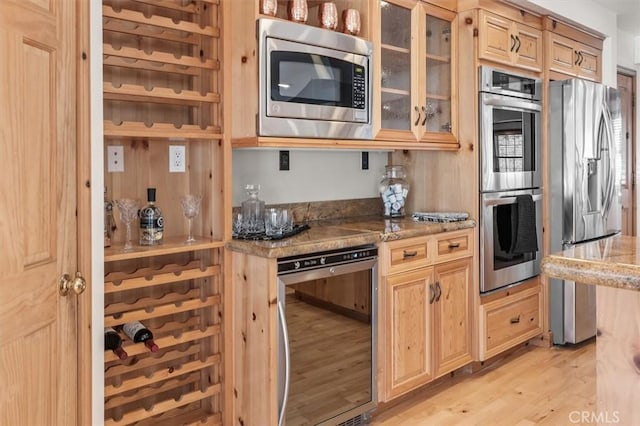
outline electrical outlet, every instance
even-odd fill
[[[124,172],[124,159],[123,146],[119,145],[108,145],[107,148],[107,172]]]
[[[184,145],[169,145],[169,172],[174,173],[182,173],[186,171],[186,151]]]
[[[289,151],[279,151],[279,170],[282,171],[286,171],[290,170],[290,158]]]

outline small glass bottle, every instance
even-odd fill
[[[241,206],[243,226],[243,230],[247,233],[252,234],[265,232],[265,227],[264,218],[265,202],[258,199],[258,194],[261,186],[257,184],[249,184],[244,187],[249,197],[248,199],[242,202]]]
[[[379,190],[382,199],[384,210],[384,217],[391,218],[405,217],[405,204],[409,190],[409,185],[406,179],[406,173],[403,166],[395,165],[389,165],[385,167],[385,175],[380,183]]]
[[[107,196],[107,188],[105,185],[104,190],[104,247],[110,247],[111,245],[112,234],[115,229],[113,215],[113,204],[111,200]]]
[[[140,228],[140,234],[139,245],[157,245],[162,243],[163,239],[163,235],[164,221],[161,210],[155,205],[156,197],[156,188],[147,188],[147,194],[148,204],[139,210]]]

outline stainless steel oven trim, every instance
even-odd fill
[[[518,74],[513,72],[485,66],[479,67],[479,90],[482,92],[487,92],[527,99],[532,99],[537,101],[541,101],[542,80],[539,78]],[[493,81],[493,72],[499,72],[517,77],[529,79],[535,81],[534,92],[533,96],[521,92],[508,90],[493,86],[492,79]]]
[[[542,248],[542,191],[538,189],[523,189],[525,190],[507,191],[481,194],[480,213],[481,217],[480,238],[480,292],[484,293],[509,286],[540,274],[540,267]],[[494,271],[492,264],[494,255],[493,244],[493,214],[492,210],[494,206],[507,204],[515,202],[515,195],[530,194],[536,204],[536,224],[538,248],[535,259],[526,263],[520,264]]]
[[[261,136],[300,137],[332,139],[373,139],[372,119],[373,47],[372,43],[358,37],[286,21],[263,18],[258,21],[257,31],[258,45],[258,73],[259,101],[258,115],[256,119],[257,134]],[[367,62],[366,93],[366,121],[357,121],[344,115],[344,111],[333,112],[327,119],[319,116],[327,117],[318,106],[297,104],[293,111],[293,117],[267,117],[268,83],[267,37],[297,44],[300,49],[304,46],[310,50],[325,52],[329,51],[338,56],[342,51],[345,55],[357,55],[365,58]],[[334,108],[340,110],[349,108]],[[281,102],[277,107],[282,108]],[[287,115],[281,112],[280,115]]]
[[[373,409],[377,406],[377,347],[378,313],[378,287],[377,258],[343,264],[278,276],[277,291],[277,304],[282,307],[282,321],[284,321],[285,311],[284,305],[285,291],[285,286],[315,279],[362,271],[371,270],[371,332],[372,338],[371,347],[372,351],[371,358],[371,401],[368,402],[317,425],[320,426],[330,426],[350,419],[357,415]],[[277,333],[279,345],[278,354],[278,362],[279,366],[288,361],[283,357],[288,356],[287,342],[286,329],[281,329],[280,323],[277,328]],[[289,371],[282,371],[278,367],[278,394],[284,394],[284,380]],[[285,412],[288,395],[285,395],[285,401],[278,401],[281,405],[281,414],[278,419],[279,423],[285,424]]]
[[[479,98],[480,118],[479,122],[480,148],[480,169],[481,191],[503,191],[524,188],[533,188],[541,186],[542,165],[541,152],[541,105],[537,102],[524,100],[496,94],[480,93]],[[494,108],[504,109],[534,113],[534,152],[535,170],[524,172],[494,172],[493,145],[493,112]]]

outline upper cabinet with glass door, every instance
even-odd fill
[[[456,65],[455,13],[417,0],[380,0],[379,66],[380,96],[376,111],[376,139],[398,141],[410,147],[458,150],[459,145],[456,138],[457,125],[456,121],[457,109],[455,85]]]

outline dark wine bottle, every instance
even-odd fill
[[[122,347],[122,339],[116,330],[110,327],[104,328],[104,342],[105,350],[111,350],[122,360],[127,359],[128,355]]]
[[[157,352],[159,348],[155,342],[152,332],[147,328],[139,321],[133,321],[123,325],[123,330],[129,339],[136,343],[142,342],[151,352]]]

